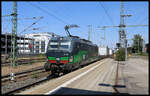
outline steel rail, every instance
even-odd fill
[[[54,76],[53,75],[51,76],[42,78],[38,80],[37,81],[30,84],[25,85],[25,86],[13,89],[10,91],[3,93],[3,95],[6,95],[11,94],[18,91],[22,90],[26,88],[31,87],[40,83],[44,82],[53,78]]]
[[[23,74],[28,73],[35,71],[42,70],[45,68],[43,67],[39,67],[37,68],[33,68],[29,70],[26,70],[21,72],[17,72],[16,71],[15,76]],[[10,74],[6,74],[8,75],[1,76],[1,79],[6,78],[7,78],[11,75]]]
[[[42,62],[46,61],[46,59],[44,60],[31,60],[33,61],[30,60],[26,61],[28,60],[21,61],[17,61],[18,65],[31,63]],[[8,66],[12,63],[8,62],[4,62],[6,63],[1,63],[2,66]]]

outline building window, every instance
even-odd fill
[[[45,41],[41,41],[41,52],[45,52]]]
[[[34,35],[34,37],[40,37],[42,35]]]
[[[45,41],[41,41],[41,45],[45,45]]]
[[[36,49],[39,49],[39,46],[36,46]]]
[[[36,50],[37,55],[39,52],[39,50]]]
[[[37,41],[34,43],[39,45],[39,41]]]
[[[42,51],[40,52],[45,52],[45,48],[40,50]]]
[[[45,46],[41,46],[41,52],[45,52]]]

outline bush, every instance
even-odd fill
[[[38,74],[39,73],[36,72],[32,73],[32,78],[38,78]]]
[[[148,54],[147,53],[139,52],[141,53],[137,53],[137,55],[142,56],[148,56]]]
[[[115,60],[120,61],[125,61],[125,49],[124,48],[120,48],[115,54]]]

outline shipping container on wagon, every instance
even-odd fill
[[[109,55],[112,55],[113,54],[113,50],[111,49],[109,49]]]
[[[108,56],[109,54],[109,48],[104,46],[99,46],[98,50],[99,56]]]

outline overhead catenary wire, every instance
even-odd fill
[[[69,23],[59,18],[48,11],[43,9],[37,5],[35,5],[29,2],[30,5],[35,7],[43,12],[44,12],[50,16],[54,17],[54,18],[63,23],[69,25]],[[82,30],[82,28],[80,26],[79,28]]]
[[[112,24],[113,26],[114,24],[114,23],[112,19],[108,13],[106,9],[102,3],[103,2],[99,2],[99,3],[103,8],[105,12],[105,13],[108,17]]]
[[[37,19],[36,17],[31,17],[33,18],[19,18],[16,20],[26,20]],[[7,19],[9,20],[4,20],[1,22],[11,22],[11,19]]]
[[[32,27],[34,25],[41,19],[44,17],[40,17],[37,21],[33,23],[25,29],[24,30],[19,33],[21,33]]]
[[[44,9],[43,9],[37,5],[31,4],[33,3],[27,2],[32,6],[33,6],[38,9],[52,17],[53,17],[59,21],[65,24],[69,24],[69,23],[65,21],[54,15],[48,11]]]
[[[143,15],[143,13],[145,10],[140,11],[142,10],[138,11],[138,13],[135,13],[135,11],[131,10],[132,9],[128,6],[126,6],[126,10],[123,11],[127,11],[125,12],[130,11],[131,11],[134,16],[138,16],[135,18],[134,18],[133,22],[136,23],[134,22],[138,23],[138,20],[141,20],[138,18],[142,17],[144,17],[142,16],[137,14],[142,14]],[[128,4],[129,4],[129,3],[128,2]],[[136,14],[133,14],[134,13]],[[140,24],[140,23],[139,22],[139,24]]]
[[[65,16],[67,19],[68,22],[68,19],[73,19],[69,17],[73,17],[69,14],[68,15],[66,11],[67,10],[68,12],[70,8],[65,8],[68,6],[65,5],[61,6],[63,5],[60,3],[58,4],[61,4],[61,5],[58,6],[57,4],[57,7],[55,7],[55,11],[51,10],[52,13],[55,13],[55,15],[60,15],[58,14],[62,15],[61,16],[62,19],[62,16]],[[59,11],[61,10],[59,9],[63,10],[66,9],[65,11]],[[38,2],[41,6],[42,4]],[[62,14],[59,13],[61,12],[64,12],[62,13],[64,14],[60,13]],[[71,9],[70,11],[72,12]],[[64,6],[65,6],[65,7],[64,8]],[[70,13],[71,12],[69,12],[69,13]]]
[[[8,27],[10,24],[10,22],[8,22],[7,26],[6,26],[2,29],[2,33],[3,31],[4,33],[8,31],[9,28]],[[2,23],[2,25],[3,25],[3,24]]]
[[[54,17],[54,18],[63,23],[67,25],[69,25],[69,23],[61,19],[49,12],[36,5],[33,5],[33,4],[29,2],[30,5],[36,7],[36,8],[42,10],[40,11],[44,12],[50,16]]]
[[[143,19],[138,23],[140,24],[144,22],[144,21],[148,19],[147,17]]]
[[[135,26],[138,26],[138,25],[131,25],[128,27],[132,28],[132,26],[134,29],[134,31],[132,31],[132,33],[130,32],[126,33],[130,36],[132,34],[133,36],[134,34],[133,33],[136,32],[137,30],[140,32],[137,33],[140,33],[142,36],[143,32],[143,31],[139,31],[139,30],[139,28],[138,28],[134,28]],[[139,27],[142,26],[140,27],[144,26],[142,27],[147,26],[149,25],[141,25],[140,24],[146,20],[147,19],[149,19],[147,17],[143,19],[139,24],[139,26]]]
[[[29,2],[30,5],[35,7],[43,12],[44,12],[50,16],[54,17],[54,18],[63,23],[67,25],[71,24],[59,18],[48,11],[43,9],[40,7]],[[82,28],[80,26],[79,28],[82,30]]]
[[[113,26],[114,24],[113,19],[111,17],[108,13],[108,12],[102,3],[103,2],[99,2],[99,3],[102,7],[103,8],[105,13],[109,19],[112,24]],[[106,41],[105,36],[104,37],[105,43],[107,43],[107,39]],[[105,30],[105,29],[104,28],[104,30]],[[104,32],[104,34],[105,34],[105,33]]]
[[[143,19],[143,16],[139,15],[138,14],[142,14],[143,15],[143,11],[144,13],[145,9],[143,10],[139,10],[138,13],[136,11],[136,14],[135,11],[131,10],[132,9],[128,6],[126,6],[126,12],[129,11],[131,11],[133,15],[134,12],[135,14],[134,15],[134,16],[138,16],[133,20],[134,24],[135,22],[139,24],[137,25],[139,25],[143,22],[148,19],[147,17]],[[134,28],[134,31],[133,30],[131,34],[131,32],[127,31],[128,36],[134,35],[133,32],[134,32],[137,30],[139,31],[139,29],[137,28],[132,27]],[[142,34],[141,35],[144,33],[141,33],[141,30],[140,32],[137,32]],[[142,17],[142,19],[138,19],[141,17]],[[130,28],[132,28],[131,26]],[[128,4],[129,6],[129,3]],[[125,10],[124,9],[124,11],[125,11]],[[140,22],[140,20],[141,20],[141,21]],[[143,32],[143,31],[142,31],[142,32]]]
[[[23,18],[19,18],[20,23],[21,22],[21,25],[23,25],[23,27],[26,27],[27,28],[22,21],[22,20],[37,20],[36,22],[32,23],[32,25],[30,25],[30,27],[28,26],[28,32],[30,27],[31,27],[36,24],[40,19],[44,18],[42,16],[41,17],[31,17],[31,18],[28,17],[28,18],[24,16],[23,14],[20,14],[21,15],[21,17],[23,17]],[[20,35],[23,31],[22,32],[20,31]],[[34,30],[34,28],[32,30]],[[38,20],[37,19],[38,19]],[[25,29],[24,29],[25,30]],[[26,29],[27,30],[27,29]]]
[[[143,13],[145,10],[142,10],[142,11],[141,10],[140,11],[138,11],[138,13],[135,14],[134,16],[137,16],[135,20],[133,20],[134,24],[135,22],[138,23],[139,25],[148,19],[148,17],[143,18],[143,16],[137,14],[142,14],[143,15]],[[134,28],[134,31],[133,32],[137,30],[139,31],[139,29],[138,28]],[[142,17],[142,19],[139,19],[140,17]],[[130,32],[128,34],[132,34]],[[141,33],[141,31],[139,33]],[[141,35],[142,35],[143,33]],[[133,12],[133,11],[132,11]],[[143,32],[143,31],[142,31]]]

